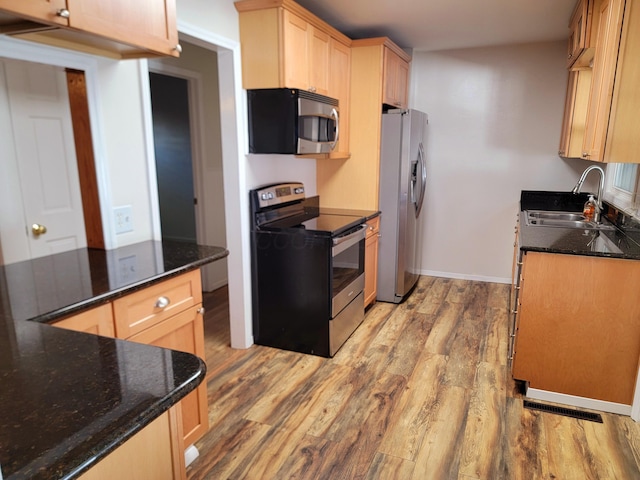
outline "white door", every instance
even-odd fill
[[[16,199],[14,205],[22,204],[22,213],[18,207],[12,210],[14,226],[22,220],[21,234],[7,242],[6,231],[2,236],[2,257],[4,264],[80,248],[86,247],[86,239],[71,118],[65,73],[63,68],[5,59],[4,64],[7,96],[11,118],[12,136],[5,131],[3,140],[13,137],[16,180],[21,192],[21,201]],[[1,161],[10,162],[10,158]]]

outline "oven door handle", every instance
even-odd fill
[[[345,236],[339,237],[333,239],[333,244],[332,255],[335,256],[362,240],[365,239],[367,226],[366,224],[362,224],[357,231]]]

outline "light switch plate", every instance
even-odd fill
[[[115,233],[120,234],[129,232],[133,231],[132,214],[132,209],[130,205],[126,205],[128,206],[123,206],[114,208]]]

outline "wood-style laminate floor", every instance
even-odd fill
[[[627,417],[603,413],[603,424],[524,409],[522,398],[507,369],[507,285],[427,277],[422,277],[412,295],[401,306],[377,302],[367,313],[363,323],[332,360],[255,345],[246,351],[229,348],[228,308],[224,289],[205,296],[206,315],[205,324],[210,431],[197,443],[201,455],[188,469],[188,479],[439,479],[640,479],[640,426]]]

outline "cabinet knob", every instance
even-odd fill
[[[584,158],[588,158],[589,156],[588,152],[582,152],[582,157]]]
[[[562,156],[565,154],[565,151],[563,150],[559,150],[558,153],[561,157]]]
[[[568,54],[568,59],[571,59],[573,56],[573,54],[571,53]]]
[[[160,296],[157,300],[154,307],[163,309],[167,307],[170,303],[170,299],[168,297],[164,296]]]
[[[59,17],[68,19],[69,17],[70,19],[70,11],[67,9],[59,9],[56,11],[56,15]]]
[[[198,307],[197,313],[201,315],[204,315],[206,311],[204,307],[200,307],[199,309]]]
[[[313,93],[315,93],[317,91],[316,87],[312,86],[310,86],[308,90]]]
[[[179,53],[182,53],[182,46],[179,44],[177,44],[174,48],[173,50]]]

